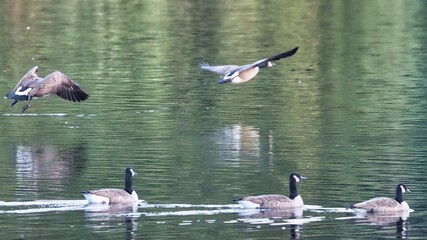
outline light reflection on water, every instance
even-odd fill
[[[300,237],[305,230],[302,225],[316,222],[345,221],[359,225],[385,227],[396,226],[396,234],[403,236],[407,235],[406,218],[390,217],[374,218],[369,216],[359,217],[361,216],[342,217],[350,212],[343,208],[334,208],[311,205],[307,205],[302,213],[297,213],[266,211],[249,211],[240,209],[236,204],[225,205],[209,204],[144,204],[136,208],[111,208],[107,206],[86,206],[86,201],[82,200],[66,202],[12,202],[0,204],[0,208],[5,207],[20,206],[20,209],[6,209],[1,211],[2,214],[36,214],[73,211],[84,212],[85,219],[104,224],[101,226],[91,223],[90,227],[102,232],[107,231],[108,226],[112,226],[119,221],[133,232],[138,230],[138,226],[145,221],[153,221],[157,224],[176,224],[180,226],[189,226],[198,229],[214,223],[219,224],[245,226],[253,231],[262,231],[267,226],[290,231],[291,236]],[[54,145],[18,144],[13,149],[16,171],[16,191],[23,190],[23,193],[42,193],[47,190],[45,185],[40,185],[39,179],[50,179],[49,187],[60,187],[68,183],[67,179],[76,179],[76,170],[69,166],[84,166],[87,158],[85,154],[86,150],[80,146],[71,146],[59,148]],[[246,160],[238,164],[240,168],[253,167],[252,158],[257,159],[261,153],[262,144],[276,145],[273,140],[274,131],[268,131],[268,138],[263,139],[259,130],[247,125],[235,124],[211,131],[209,135],[204,135],[204,139],[209,138],[216,144],[212,148],[222,148],[224,142],[230,142],[231,149],[224,149],[220,152],[237,152],[226,156],[238,163],[242,159]],[[122,174],[117,174],[111,181],[119,187],[123,184]],[[301,187],[303,196],[308,192],[312,192],[309,187],[304,187],[314,178],[310,178]],[[150,178],[138,183],[138,188],[144,192],[146,181],[151,182]],[[255,180],[253,186],[257,187],[263,191],[262,184]],[[287,176],[281,189],[287,192]],[[199,221],[204,216],[213,216],[212,218]],[[39,194],[31,198],[39,198],[43,195]],[[224,164],[229,167],[229,161]],[[231,199],[231,194],[226,197]],[[144,176],[144,170],[140,173]],[[105,221],[113,221],[106,224]],[[315,185],[312,181],[311,185]],[[409,195],[409,199],[413,196]]]
[[[39,198],[41,192],[47,189],[56,189],[57,195],[61,190],[63,185],[74,179],[80,174],[79,170],[83,164],[84,165],[87,158],[86,154],[87,150],[84,143],[80,143],[58,149],[55,145],[34,145],[30,144],[16,145],[16,147],[13,151],[14,155],[16,172],[16,187],[17,195],[21,195],[24,199],[30,196],[33,198]],[[44,179],[49,181],[49,186],[40,183],[39,179]]]
[[[263,239],[284,237],[282,230],[290,230],[291,238],[311,238],[382,237],[385,231],[392,237],[407,236],[424,239],[427,233],[423,224],[427,219],[425,204],[427,127],[425,92],[425,2],[419,1],[390,3],[377,1],[244,1],[237,2],[159,1],[89,1],[83,4],[59,1],[34,2],[0,1],[3,38],[0,42],[1,89],[11,89],[29,66],[40,65],[42,70],[57,69],[68,73],[88,91],[90,99],[80,104],[71,104],[54,96],[36,101],[37,106],[22,114],[16,109],[9,109],[10,101],[0,105],[0,178],[0,199],[8,202],[1,206],[0,222],[3,228],[17,238],[63,239],[67,229],[72,228],[70,239],[80,232],[83,239],[119,239],[124,228],[126,238],[150,238]],[[219,63],[245,63],[295,45],[301,47],[296,55],[259,74],[255,80],[239,86],[219,85],[196,66],[204,58]],[[231,202],[235,195],[272,193],[288,194],[288,173],[297,171],[309,178],[298,187],[305,203],[314,204],[299,214],[241,210]],[[123,187],[123,168],[131,166],[139,173],[134,184],[137,191],[149,203],[134,209],[86,206],[84,200],[46,204],[33,199],[83,199],[79,191],[90,188]],[[416,211],[401,224],[397,218],[380,219],[350,215],[342,206],[376,196],[390,196],[391,185],[404,181],[414,192],[406,200]],[[409,231],[399,231],[399,224]]]
[[[215,142],[217,146],[217,150],[220,154],[219,158],[225,161],[230,161],[230,163],[239,164],[239,159],[256,159],[260,157],[260,152],[261,152],[259,129],[257,129],[252,126],[240,124],[232,124],[234,125],[227,126],[217,131],[216,136]]]
[[[94,204],[87,204],[87,200],[40,200],[38,201],[16,202],[0,202],[0,214],[31,214],[53,212],[76,211],[84,211],[87,218],[94,220],[105,220],[111,218],[123,217],[135,219],[142,216],[149,217],[168,217],[203,216],[225,214],[235,214],[236,220],[223,222],[224,224],[237,223],[239,222],[251,224],[267,224],[272,226],[293,225],[300,225],[325,219],[325,216],[320,216],[303,218],[303,208],[287,210],[253,210],[243,209],[238,205],[234,204],[228,205],[202,205],[180,204],[148,204],[144,202],[132,205],[116,205]],[[305,211],[312,209],[322,210],[320,206],[304,206]],[[187,221],[186,225],[191,225],[191,221]],[[156,211],[148,211],[151,209]]]
[[[323,221],[352,221],[356,224],[371,225],[384,228],[391,226],[397,237],[407,237],[407,220],[409,216],[409,212],[381,215],[376,214],[356,215],[351,210],[343,208],[325,208],[313,205],[307,205],[302,208],[287,210],[263,210],[243,209],[236,204],[224,205],[158,204],[150,204],[142,201],[138,204],[130,205],[87,204],[87,200],[39,200],[37,201],[13,202],[0,202],[0,215],[9,214],[19,215],[26,214],[53,213],[75,211],[83,211],[88,227],[98,232],[109,231],[108,227],[116,226],[117,223],[125,228],[127,233],[134,237],[141,221],[148,221],[158,224],[169,224],[173,222],[179,226],[193,226],[200,228],[203,224],[244,225],[249,229],[257,231],[264,226],[274,227],[283,230],[289,229],[292,237],[297,239],[302,236],[302,225]]]

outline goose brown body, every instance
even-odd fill
[[[86,191],[82,193],[86,196],[89,195],[93,195],[91,196],[86,197],[89,202],[94,203],[113,204],[111,203],[124,204],[130,204],[135,202],[138,201],[138,198],[134,198],[131,194],[122,189],[106,188],[107,189],[92,190]],[[99,200],[91,200],[95,198],[97,199],[101,199]]]
[[[379,198],[375,198],[359,203],[354,204],[353,203],[352,208],[367,210],[365,211],[373,213],[378,213],[394,211],[400,211],[409,210],[409,205],[404,202],[400,203],[394,199],[386,197],[377,197]]]
[[[287,196],[276,194],[270,194],[266,195],[250,196],[242,198],[241,200],[251,202],[251,203],[259,205],[260,206],[256,208],[265,209],[276,209],[291,208],[302,207],[304,204],[302,199],[299,195],[293,199],[292,199]]]
[[[10,108],[19,101],[29,101],[33,99],[44,97],[49,95],[54,94],[66,100],[76,102],[80,102],[85,100],[90,96],[83,91],[77,83],[64,74],[59,71],[55,71],[51,73],[43,78],[37,76],[38,66],[35,66],[23,76],[13,90],[8,93],[5,97],[14,100],[11,105]],[[27,110],[29,103],[23,107],[23,111]]]

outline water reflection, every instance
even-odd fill
[[[399,219],[396,223],[396,237],[402,239],[407,239],[408,234],[407,233],[406,220],[399,218]]]
[[[111,228],[119,226],[119,228],[124,225],[125,233],[125,239],[129,240],[133,239],[137,239],[136,233],[138,225],[138,222],[136,221],[140,215],[136,212],[138,212],[138,204],[129,205],[113,204],[89,204],[84,207],[85,214],[85,218],[89,221],[86,226],[93,229],[97,231],[101,231],[104,229],[109,232]]]
[[[301,218],[303,215],[303,207],[299,207],[301,208],[285,209],[273,209],[251,210],[243,210],[238,212],[238,215],[244,217],[251,219],[264,218],[284,219],[297,218]]]
[[[275,192],[283,186],[283,173],[295,170],[303,171],[314,180],[304,184],[304,195],[310,203],[345,206],[349,200],[361,197],[356,188],[375,189],[380,181],[409,180],[420,189],[426,185],[427,128],[426,75],[426,1],[325,1],[42,1],[0,1],[2,38],[0,45],[2,77],[0,83],[1,89],[10,89],[25,67],[37,62],[48,68],[60,68],[81,77],[77,79],[95,95],[87,104],[63,108],[64,104],[53,100],[38,110],[44,113],[65,113],[59,117],[0,116],[0,162],[2,183],[0,199],[22,200],[23,195],[37,194],[46,199],[82,199],[79,191],[89,185],[103,185],[103,181],[120,186],[122,181],[114,176],[115,169],[130,164],[147,172],[144,191],[151,202],[227,203],[231,196],[240,192]],[[215,62],[251,59],[290,45],[298,43],[302,48],[288,66],[277,66],[274,71],[264,71],[262,78],[241,86],[219,86],[213,81],[200,81],[206,75],[197,69],[197,63],[207,56]],[[61,235],[72,225],[75,232],[83,233],[80,239],[94,239],[82,210],[66,214],[44,213],[15,215],[4,214],[0,220],[4,232],[15,231],[9,238],[41,238],[39,232]],[[325,221],[305,226],[303,236],[309,239],[377,237],[383,233],[367,223],[354,224],[356,220],[331,221],[331,217],[348,216],[340,212],[312,212],[325,217]],[[152,228],[139,227],[138,232],[149,238],[195,238],[207,233],[218,238],[249,238],[246,229],[251,224],[239,223],[173,228],[168,224],[157,224]],[[190,219],[187,215],[211,214],[218,220],[235,220],[238,215],[220,210],[202,211],[152,210],[153,214],[175,221]],[[87,150],[90,160],[86,162],[86,150],[69,165],[62,154],[81,139],[89,143]],[[418,238],[427,235],[425,214],[411,217],[411,237]],[[278,239],[288,232],[270,230],[281,228],[268,226],[258,232],[260,236]],[[306,211],[303,218],[283,219],[274,223],[301,226],[298,221],[313,221]],[[423,210],[427,192],[422,191],[411,198],[413,205]],[[114,221],[124,224],[123,217],[116,217],[103,231],[114,231]],[[92,170],[81,177],[74,177],[87,165]],[[119,239],[124,237],[108,233],[100,239]],[[53,197],[58,188],[75,188]],[[13,114],[4,102],[0,107],[5,114]],[[147,214],[137,220],[156,219]],[[315,66],[315,71],[305,71],[311,66]],[[29,235],[27,229],[36,229]]]
[[[394,236],[397,238],[401,238],[406,239],[408,235],[407,230],[407,220],[412,210],[406,211],[391,213],[374,213],[376,214],[369,213],[360,213],[348,212],[352,217],[344,217],[334,218],[337,220],[346,220],[350,219],[355,220],[356,225],[366,225],[378,227],[386,233]]]
[[[85,210],[85,216],[90,218],[103,217],[110,217],[128,215],[130,214],[137,213],[138,207],[138,203],[129,205],[115,204],[90,204],[86,205],[83,209]]]
[[[384,214],[375,214],[355,215],[358,217],[355,223],[371,225],[383,228],[390,227],[395,227],[396,229],[396,237],[406,239],[407,237],[407,232],[406,221],[411,213],[408,211],[405,211],[401,212],[392,213]]]
[[[291,239],[301,239],[302,226],[304,222],[310,222],[310,219],[302,220],[303,214],[303,207],[298,208],[290,209],[274,209],[252,210],[243,210],[237,213],[239,217],[244,217],[237,220],[251,224],[259,225],[263,224],[267,224],[271,226],[284,226],[282,227],[289,226],[290,228],[290,235]],[[317,218],[313,218],[314,222],[318,220]]]
[[[392,213],[384,214],[374,214],[358,215],[356,216],[361,217],[356,221],[357,223],[368,224],[376,226],[388,226],[393,225],[397,222],[401,220],[406,221],[410,214],[409,211],[405,211],[401,212]]]
[[[291,225],[290,228],[290,235],[291,239],[301,239],[302,226],[300,225]]]
[[[48,179],[50,183],[47,187],[57,188],[59,192],[69,179],[74,179],[79,176],[84,165],[87,160],[87,153],[85,143],[83,143],[78,145],[64,148],[59,148],[53,145],[34,146],[30,145],[17,145],[14,151],[17,185],[17,192],[37,194],[42,186],[46,187],[46,186],[41,184],[40,179]]]
[[[22,201],[6,202],[0,201],[0,213],[15,214],[32,214],[52,212],[61,212],[81,210],[88,202],[84,200],[37,200],[35,201]]]
[[[216,137],[216,142],[220,149],[221,159],[224,159],[232,161],[238,161],[239,159],[248,157],[252,158],[256,158],[260,157],[260,138],[259,129],[249,125],[236,124],[226,126],[218,131]]]

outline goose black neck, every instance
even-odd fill
[[[125,188],[124,190],[130,194],[132,194],[133,191],[132,186],[132,173],[127,171],[125,174]]]
[[[396,188],[396,191],[395,200],[399,202],[400,203],[402,203],[404,201],[403,196],[402,189],[401,191],[401,187],[399,184]]]
[[[293,175],[291,175],[289,179],[290,196],[288,196],[292,199],[293,199],[299,195],[297,188],[297,183]]]

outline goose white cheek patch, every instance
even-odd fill
[[[407,192],[406,191],[404,187],[402,186],[400,186],[402,194],[403,193]]]
[[[301,181],[300,180],[296,175],[293,175],[293,177],[296,181],[297,182]]]

